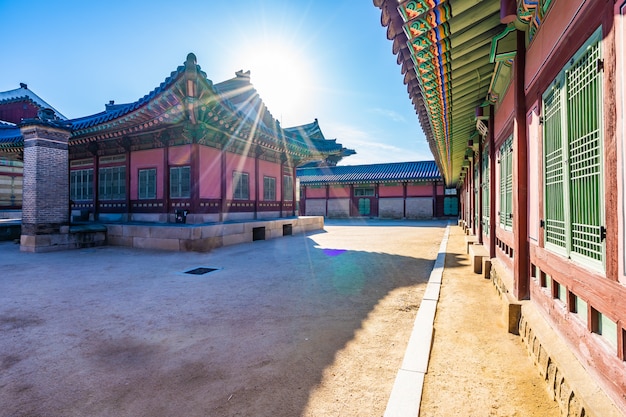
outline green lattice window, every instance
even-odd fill
[[[601,34],[600,28],[577,53],[561,72],[548,90],[543,94],[544,130],[544,197],[545,241],[546,247],[566,255],[574,259],[595,261],[598,266],[604,261],[603,224],[602,137],[601,133],[602,105],[602,73],[597,69],[601,56],[600,42]]]
[[[115,167],[110,167],[100,168],[98,181],[99,189],[99,200],[122,200],[126,198],[126,170],[125,166],[117,166]]]
[[[170,167],[170,198],[190,198],[190,186],[191,182],[190,171],[190,166],[182,166],[178,167]]]
[[[500,190],[499,213],[499,225],[507,230],[512,230],[513,220],[512,193],[513,183],[513,149],[512,145],[513,141],[513,136],[510,136],[501,146],[499,152],[500,156],[499,160],[500,168]]]
[[[87,201],[93,199],[93,169],[85,169],[81,170],[73,170],[70,174],[70,198],[74,201]]]
[[[489,163],[489,154],[487,149],[485,149],[482,156],[481,166],[482,172],[482,182],[481,186],[482,198],[482,213],[483,233],[489,234],[490,216],[490,193],[489,170],[490,170]]]

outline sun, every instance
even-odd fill
[[[298,113],[310,104],[312,80],[310,67],[305,56],[299,53],[297,49],[282,42],[266,42],[250,49],[246,58],[246,62],[250,71],[251,82],[274,117],[282,123],[282,120],[293,120],[298,119]]]

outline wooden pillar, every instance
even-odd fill
[[[220,196],[221,200],[220,209],[220,216],[219,214],[220,221],[224,221],[226,216],[227,210],[227,186],[226,179],[227,181],[226,172],[226,167],[227,161],[225,148],[221,148],[220,157],[221,162],[220,167],[221,172],[220,179]]]
[[[295,216],[296,210],[296,202],[297,204],[296,197],[296,185],[297,187],[296,180],[297,176],[296,175],[296,170],[295,163],[291,170],[292,174],[292,207],[291,212],[292,212],[291,216]]]
[[[489,179],[490,191],[489,189],[490,197],[490,210],[489,217],[490,221],[489,226],[489,254],[490,258],[494,258],[496,255],[496,227],[497,223],[496,216],[496,174],[495,141],[494,123],[495,119],[494,114],[494,106],[491,104],[490,109],[488,137],[489,145]]]
[[[528,235],[528,161],[525,93],[524,89],[525,81],[524,73],[525,69],[525,32],[517,30],[517,49],[514,64],[513,84],[515,108],[514,112],[513,179],[513,215],[514,257],[514,296],[519,300],[529,298],[529,258]]]
[[[255,150],[254,154],[255,170],[255,187],[254,200],[255,198],[254,207],[254,219],[258,219],[259,199],[259,191],[260,187],[259,182],[259,158],[262,153],[262,149],[258,144]]]
[[[354,211],[353,207],[355,199],[354,196],[354,184],[350,184],[349,187],[349,217],[351,217],[354,215]]]
[[[479,136],[478,141],[478,162],[479,160],[478,169],[478,183],[476,186],[478,191],[477,214],[478,225],[477,236],[477,240],[478,244],[483,244],[483,197],[482,188],[483,184],[482,169],[483,149],[484,151],[482,136]]]
[[[125,177],[126,199],[126,221],[131,221],[131,158],[131,144],[130,139],[126,138],[122,141],[122,145],[125,151],[125,162],[126,160],[125,169],[126,173]]]
[[[475,197],[474,186],[475,188],[474,179],[474,159],[473,152],[471,157],[469,157],[469,161],[468,184],[469,184],[468,188],[470,204],[469,215],[469,221],[471,226],[471,230],[472,234],[476,235],[475,218],[476,213],[475,206]]]
[[[325,207],[325,217],[329,216],[328,215],[328,210],[329,194],[330,196],[329,189],[329,184],[326,184],[326,190]]]
[[[164,172],[162,173],[163,179],[163,191],[164,209],[168,224],[170,217],[170,183],[169,160],[169,142],[164,142],[163,163],[163,167]]]
[[[194,142],[191,146],[190,163],[190,182],[191,180],[190,189],[190,210],[192,213],[196,213],[200,205],[199,203],[200,195],[200,169],[199,144]]]
[[[433,196],[432,211],[432,215],[433,217],[437,217],[437,182],[435,181],[434,180],[432,184],[433,186]]]
[[[407,218],[406,217],[406,211],[407,193],[407,182],[404,182],[402,183],[403,187],[403,219]]]
[[[99,167],[98,146],[97,142],[90,142],[88,146],[89,151],[92,153],[94,161],[93,164],[94,169],[93,178],[93,199],[94,209],[93,218],[96,222],[99,218]]]

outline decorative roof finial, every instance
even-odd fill
[[[197,63],[197,59],[195,55],[195,54],[190,52],[187,56],[186,60],[185,65],[189,67],[190,66],[195,66]]]

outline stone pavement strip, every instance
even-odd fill
[[[464,249],[464,234],[458,226],[447,226],[423,301],[419,308],[403,364],[398,372],[384,417],[447,416],[559,416],[557,403],[551,400],[544,383],[518,336],[507,333],[500,299],[491,281],[473,272]]]

